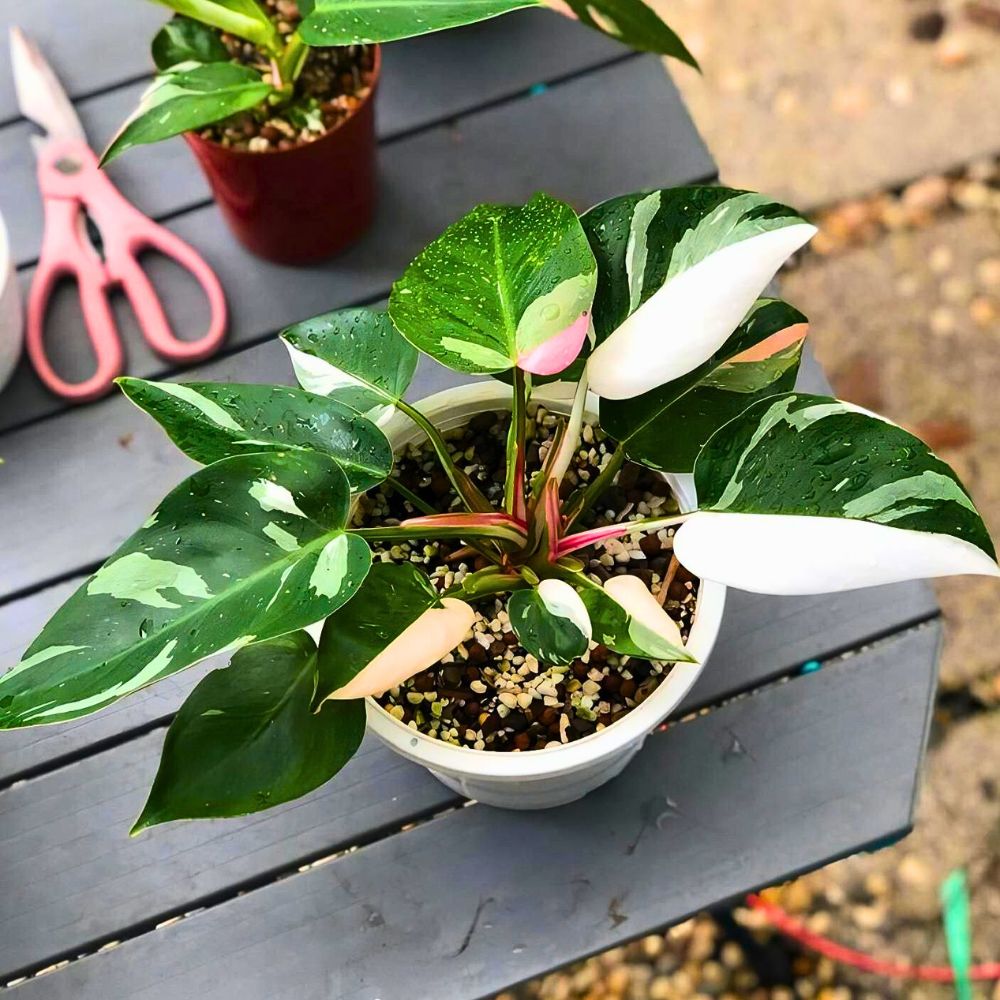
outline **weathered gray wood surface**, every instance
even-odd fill
[[[541,813],[504,813],[479,805],[455,811],[131,940],[23,987],[24,998],[148,1000],[214,997],[247,1000],[411,1000],[422,996],[453,1000],[489,996],[511,983],[683,918],[696,910],[790,875],[908,829],[935,674],[939,627],[931,623],[826,667],[651,736],[642,752],[618,779],[574,805]]]
[[[579,804],[541,814],[511,815],[461,801],[427,774],[370,741],[335,781],[299,802],[243,820],[157,828],[132,841],[125,836],[153,774],[164,726],[209,662],[71,725],[0,734],[0,984],[121,939],[123,945],[18,986],[26,997],[123,998],[464,998],[486,996],[517,980],[680,918],[691,911],[907,829],[933,685],[938,629],[932,592],[921,583],[854,593],[789,601],[733,593],[714,657],[677,717],[701,707],[711,711],[655,735],[621,778]],[[251,259],[232,242],[181,142],[137,152],[118,166],[115,178],[130,198],[204,251],[228,289],[233,316],[227,354],[183,376],[235,381],[288,381],[292,372],[274,333],[286,324],[328,308],[380,300],[413,254],[452,220],[480,200],[522,200],[542,188],[584,207],[623,190],[710,180],[715,168],[657,59],[634,55],[554,14],[530,13],[387,48],[380,111],[382,203],[375,229],[360,245],[332,263],[296,271]],[[23,367],[0,401],[0,666],[10,665],[52,611],[192,466],[148,419],[119,397],[70,411]],[[131,105],[147,71],[146,42],[166,12],[142,1],[40,0],[0,8],[0,29],[15,18],[42,42],[76,97],[96,145],[103,141]],[[31,262],[42,235],[25,122],[17,122],[9,76],[0,72],[0,205],[10,220],[18,261]],[[65,297],[48,325],[53,353],[68,374],[86,371],[84,339]],[[179,330],[197,330],[204,306],[175,272],[152,266]],[[167,374],[122,312],[132,374]],[[412,389],[415,399],[448,383],[449,376],[424,365]],[[802,661],[852,652],[815,675],[799,676]],[[804,384],[820,388],[823,376],[810,361]],[[201,907],[198,915],[157,928],[157,924]],[[433,966],[433,986],[413,976]],[[109,52],[106,39],[130,39]]]

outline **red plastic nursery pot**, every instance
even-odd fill
[[[191,132],[184,135],[201,165],[226,222],[243,245],[256,255],[282,264],[303,264],[328,258],[356,242],[372,224],[376,198],[376,166],[375,101],[381,66],[381,50],[376,47],[370,92],[352,114],[320,138],[290,149],[255,152],[227,148]]]

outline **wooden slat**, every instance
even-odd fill
[[[218,272],[229,298],[232,316],[227,349],[257,341],[292,321],[341,305],[369,301],[383,295],[413,256],[455,219],[481,201],[522,201],[541,188],[582,208],[622,191],[689,182],[703,177],[710,162],[657,58],[651,56],[632,59],[563,83],[540,95],[500,105],[385,146],[380,160],[381,202],[374,229],[355,247],[330,263],[296,270],[269,264],[251,257],[235,244],[213,206],[190,212],[169,223],[172,229],[199,248]],[[88,345],[80,325],[75,295],[59,296],[48,324],[48,340],[55,365],[77,378],[91,371]],[[25,360],[0,398],[0,431],[64,409],[66,404],[43,389]],[[205,305],[197,289],[174,269],[152,268],[176,329],[196,335],[205,325]],[[128,369],[134,375],[163,373],[167,364],[151,353],[137,331],[126,308],[120,317],[128,348]]]
[[[472,111],[497,100],[519,94],[536,84],[543,84],[630,56],[625,49],[603,36],[563,17],[531,17],[531,11],[457,32],[437,34],[386,47],[377,118],[379,136],[384,140]],[[136,149],[112,165],[109,172],[119,189],[152,217],[174,214],[211,197],[199,167],[181,140]],[[0,129],[0,201],[18,267],[37,258],[42,232],[42,210],[35,177],[35,158],[28,139],[35,127],[23,120]],[[148,81],[142,80],[81,101],[77,107],[94,149],[102,149],[135,107]],[[662,99],[680,103],[671,86]],[[140,9],[144,0],[116,6]],[[689,125],[694,148],[702,148]],[[711,171],[709,156],[704,152],[706,168]],[[518,59],[511,60],[510,51],[518,51]]]
[[[935,672],[940,627],[933,623],[826,667],[655,735],[618,779],[574,805],[538,813],[504,812],[480,806],[461,809],[305,872],[240,896],[21,986],[25,997],[169,1000],[205,996],[238,996],[245,1000],[412,1000],[416,995],[455,1000],[488,996],[516,981],[670,923],[753,888],[787,877],[908,830]],[[26,911],[2,937],[4,949],[22,940],[20,955],[34,953],[33,940],[54,934],[64,941],[69,911],[93,928],[97,910],[114,913],[122,881],[137,894],[145,868],[115,878],[114,870],[129,864],[131,844],[107,861],[108,890],[87,879],[86,840],[79,851],[38,853],[29,871],[17,879],[4,850],[4,878]],[[161,864],[156,876],[168,891],[176,882]],[[86,896],[66,896],[78,881],[88,880]],[[41,838],[58,837],[39,816]]]

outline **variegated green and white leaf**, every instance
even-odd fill
[[[412,379],[417,365],[418,352],[395,328],[386,312],[358,308],[335,311],[293,325],[282,332],[281,337],[289,352],[298,382],[306,391],[336,399],[380,424],[388,419],[396,402],[402,398]]]
[[[57,612],[17,665],[0,679],[0,729],[61,721],[86,715],[219,651],[295,631],[330,614],[356,592],[370,567],[371,553],[362,538],[345,533],[351,490],[342,469],[325,455],[303,452],[291,454],[257,454],[227,459],[200,470],[171,492],[148,520]]]
[[[552,665],[568,665],[587,652],[592,633],[592,627],[586,606],[577,592],[570,584],[558,579],[544,579],[534,588],[516,591],[509,596],[508,608],[511,624],[522,645],[542,663]]]
[[[159,422],[177,446],[194,460],[207,465],[232,456],[254,452],[301,450],[316,451],[330,456],[342,467],[354,491],[364,491],[384,480],[392,468],[392,451],[386,436],[369,420],[343,402],[284,386],[250,384],[153,382],[129,377],[117,381],[129,399]]]
[[[612,199],[585,213],[582,220],[598,262],[600,277],[594,308],[594,326],[599,343],[588,365],[592,390],[605,399],[628,399],[677,379],[699,367],[723,346],[784,261],[812,237],[816,229],[791,209],[758,194],[719,187],[685,187],[635,194]]]
[[[132,833],[172,820],[239,816],[263,810],[305,795],[334,776],[358,749],[365,731],[365,710],[362,701],[330,703],[314,714],[311,704],[317,681],[316,645],[306,632],[299,631],[272,640],[253,644],[235,654],[229,667],[210,672],[193,690],[168,728],[156,779]]]
[[[237,63],[220,61],[202,64],[191,62],[180,63],[160,73],[143,95],[138,108],[122,127],[104,153],[101,162],[106,164],[127,150],[136,146],[155,142],[214,123],[260,103],[275,91],[272,84],[265,82],[257,69]]]
[[[583,582],[577,588],[592,624],[593,640],[621,654],[665,662],[695,662],[693,657],[683,648],[683,641],[678,626],[652,595],[640,579],[629,576],[616,576],[609,579],[603,588],[589,581]]]
[[[747,590],[776,594],[810,594],[896,582],[913,578],[963,574],[1000,575],[993,546],[980,515],[955,473],[909,432],[851,404],[820,396],[787,393],[755,404],[712,437],[694,465],[699,511],[682,525],[674,540],[675,555],[694,575]]]
[[[726,342],[706,361],[682,377],[630,399],[600,401],[602,428],[623,444],[630,459],[652,468],[673,472],[690,472],[700,449],[716,430],[761,398],[792,390],[795,383],[808,321],[799,311],[781,300],[760,299]]]
[[[451,597],[441,598],[423,573],[412,564],[375,563],[355,598],[328,619],[324,625],[319,649],[319,675],[315,700],[321,705],[326,699],[339,700],[362,698],[386,691],[432,665],[457,646],[472,628],[475,613],[468,604]]]
[[[154,0],[159,3],[184,16],[247,40],[271,52],[277,52],[282,41],[275,25],[264,8],[255,0]]]
[[[577,216],[567,204],[540,193],[523,206],[481,205],[450,227],[415,259],[392,289],[388,312],[397,328],[416,347],[457,371],[482,374],[503,372],[516,366],[534,374],[547,375],[562,371],[574,361],[589,330],[591,308],[597,279],[595,262]]]

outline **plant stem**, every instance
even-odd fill
[[[566,433],[552,467],[551,476],[561,483],[568,470],[580,441],[589,382],[586,367],[578,381],[570,415],[567,426]]]
[[[571,535],[564,536],[559,544],[557,556],[561,557],[600,542],[638,533],[646,533],[663,528],[681,524],[689,518],[694,511],[662,518],[648,518],[614,524],[591,529]]]
[[[584,513],[589,510],[612,485],[625,460],[625,448],[623,444],[618,444],[610,459],[586,488],[569,501],[566,512],[567,524],[567,529]]]
[[[396,491],[400,496],[411,504],[416,509],[427,515],[435,515],[440,513],[428,503],[414,493],[397,479],[390,475],[382,484]]]
[[[436,428],[419,410],[403,400],[398,400],[395,405],[412,420],[424,432],[433,448],[445,472],[467,510],[481,513],[492,512],[494,509],[465,472],[457,467],[448,451],[446,443]]]
[[[529,381],[523,369],[515,368],[514,373],[511,419],[507,441],[504,510],[522,519],[526,518],[525,485],[526,427],[528,394],[530,390]]]
[[[494,567],[490,567],[468,575],[460,582],[447,589],[441,596],[458,596],[473,600],[496,594],[524,588],[528,585],[520,575]]]
[[[351,529],[352,533],[369,540],[395,541],[421,539],[459,539],[470,544],[477,539],[493,539],[510,542],[518,548],[523,547],[526,540],[526,535],[514,528],[503,525],[494,525],[487,527],[471,528],[467,526],[441,526],[401,525],[373,528],[363,528]]]
[[[274,71],[276,76],[273,82],[278,89],[293,88],[304,67],[310,51],[309,47],[302,39],[297,31],[288,37],[284,48],[273,61]]]

